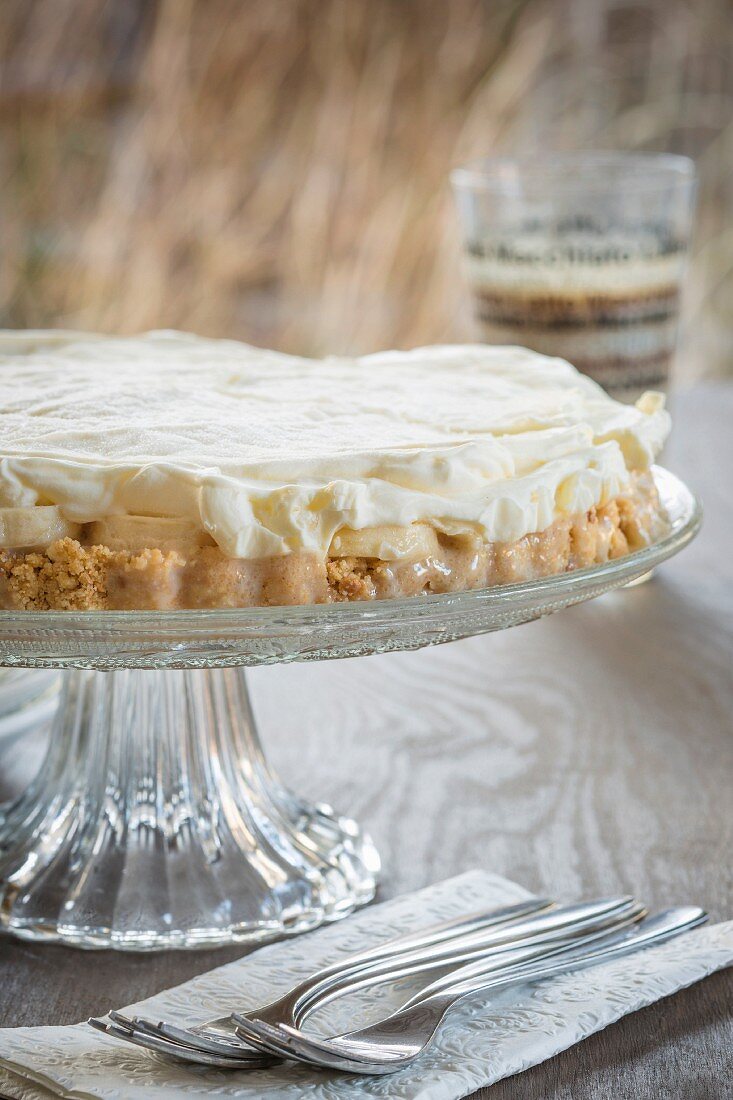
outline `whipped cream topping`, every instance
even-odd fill
[[[647,469],[662,445],[670,427],[661,395],[647,394],[634,406],[619,404],[568,364],[518,347],[454,346],[313,361],[231,342],[166,331],[125,338],[78,334],[9,332],[0,337],[0,508],[56,504],[71,521],[86,522],[120,514],[185,517],[199,522],[229,556],[255,558],[304,550],[325,554],[337,530],[428,522],[449,534],[473,530],[489,541],[510,541],[548,526],[560,515],[582,511],[618,495],[630,482],[630,471]]]

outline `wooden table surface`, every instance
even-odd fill
[[[707,518],[700,538],[644,586],[625,590],[520,628],[416,653],[257,670],[250,679],[266,746],[283,777],[304,794],[322,798],[356,815],[378,841],[385,868],[380,894],[386,898],[477,866],[498,872],[542,893],[573,898],[632,891],[652,907],[691,901],[706,906],[715,920],[732,916],[733,764],[733,385],[715,384],[689,391],[675,402],[675,431],[664,460],[703,497]],[[622,1021],[560,1056],[477,1095],[499,1100],[733,1096],[733,975],[728,971]],[[240,955],[242,949],[132,957],[24,944],[0,941],[0,1025],[69,1023],[146,996]],[[11,796],[27,782],[42,750],[42,737],[34,734],[0,749],[0,798]]]

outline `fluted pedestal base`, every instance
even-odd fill
[[[280,934],[297,932],[342,917],[373,897],[379,861],[373,845],[352,820],[337,815],[328,806],[306,804],[281,786],[264,760],[250,706],[243,670],[69,672],[48,753],[39,775],[21,798],[0,813],[0,928],[28,940],[59,941],[83,947],[146,950],[257,942]]]
[[[13,738],[30,730],[46,724],[52,717],[56,709],[59,686],[59,676],[56,671],[49,669],[39,671],[22,668],[14,669],[0,668],[0,739]]]

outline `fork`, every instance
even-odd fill
[[[507,906],[465,914],[392,939],[376,947],[359,952],[318,971],[275,1002],[258,1010],[272,1018],[301,1023],[309,1001],[323,989],[336,988],[352,974],[368,967],[375,967],[408,952],[414,952],[505,924],[517,924],[527,917],[553,908],[554,903],[548,898],[533,897],[524,901]],[[263,1060],[263,1056],[246,1047],[238,1040],[230,1016],[217,1018],[195,1028],[182,1028],[162,1021],[156,1022],[140,1017],[130,1018],[117,1011],[110,1011],[107,1018],[89,1018],[88,1023],[95,1029],[166,1054],[170,1043],[188,1045],[202,1053],[220,1056],[233,1048],[239,1057],[249,1057],[253,1069]],[[300,1015],[295,1016],[294,1009],[302,1003]]]
[[[501,945],[492,951],[473,956],[473,965],[483,973],[504,972],[587,944],[602,936],[627,928],[641,920],[646,914],[644,907],[633,901],[627,906],[620,908],[606,917],[601,916],[592,921],[585,921],[581,932],[564,930],[557,934],[524,938],[514,943]],[[252,1013],[233,1016],[237,1035],[265,1054],[287,1056],[287,1047],[283,1041],[289,1036],[296,1036],[305,1044],[312,1038],[295,1024],[285,1025],[282,1020],[274,1023]],[[410,1006],[423,998],[426,988],[434,991],[438,982],[453,984],[460,969],[455,964],[427,987],[423,987],[409,1002]],[[368,983],[356,978],[345,992],[350,994]],[[320,1008],[324,1001],[315,1006]]]
[[[594,933],[581,945],[560,946],[532,964],[532,948],[523,949],[525,964],[518,963],[515,951],[513,964],[508,966],[497,959],[491,961],[481,960],[436,980],[413,997],[391,1016],[366,1028],[330,1039],[317,1040],[286,1024],[268,1030],[272,1032],[271,1048],[273,1053],[314,1066],[358,1074],[390,1074],[409,1066],[430,1046],[441,1023],[452,1008],[473,994],[546,978],[614,959],[671,938],[704,922],[708,916],[701,908],[687,906],[668,910],[645,919],[633,930]],[[234,1019],[249,1041],[249,1021],[235,1014]]]
[[[428,966],[421,958],[414,967],[410,958],[400,958],[389,974],[390,979],[441,967],[453,970],[460,964],[514,952],[520,947],[536,947],[538,953],[544,953],[553,945],[582,939],[590,933],[610,929],[623,923],[640,919],[646,912],[632,897],[566,906],[522,921],[520,930],[508,929],[471,936],[457,942],[450,955],[434,955],[434,961]],[[298,1028],[298,1019],[285,1021],[277,1011],[253,1011],[240,1015],[236,1032],[240,1039],[246,1037],[251,1046],[262,1048],[257,1039],[261,1036],[267,1049],[272,1033],[271,1027],[287,1022]],[[350,977],[348,985],[333,995],[342,995],[385,980],[385,970],[371,970]],[[315,1007],[320,1008],[333,998],[323,994]]]
[[[521,924],[523,919],[553,908],[555,904],[548,898],[533,897],[524,901],[507,906],[465,914],[392,939],[374,948],[364,950],[316,972],[277,1001],[258,1010],[275,1019],[281,1018],[296,1023],[304,1019],[311,999],[324,989],[335,989],[347,981],[350,975],[369,967],[375,967],[410,951],[414,952],[505,924]],[[272,1064],[272,1057],[255,1051],[238,1040],[231,1016],[217,1018],[194,1028],[184,1028],[162,1021],[157,1022],[141,1017],[128,1017],[118,1011],[110,1011],[107,1018],[91,1018],[87,1021],[94,1029],[163,1054],[170,1054],[171,1044],[181,1044],[209,1057],[199,1059],[206,1064],[218,1064],[218,1059],[235,1053],[240,1060],[247,1059],[250,1068]],[[300,1006],[299,1015],[293,1011]]]
[[[324,1003],[353,989],[432,969],[443,969],[500,951],[504,957],[513,943],[539,944],[572,938],[641,913],[630,897],[556,908],[537,913],[538,905],[550,906],[548,901],[536,901],[532,913],[529,902],[497,911],[460,918],[387,943],[324,969],[272,1004],[247,1015],[256,1016],[256,1025],[286,1021],[298,1025]],[[108,1020],[90,1020],[91,1025],[111,1035],[182,1060],[254,1069],[272,1059],[272,1051],[243,1046],[228,1016],[190,1030],[163,1022],[155,1023],[143,1018],[131,1019],[112,1011]]]

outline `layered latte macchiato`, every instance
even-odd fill
[[[563,356],[617,397],[632,401],[646,389],[664,389],[668,382],[677,334],[680,285],[685,253],[682,244],[648,229],[631,237],[618,234],[599,235],[588,228],[570,225],[551,239],[532,233],[497,241],[474,242],[468,246],[467,265],[482,337],[492,344],[519,344],[552,356]]]
[[[666,389],[676,343],[679,300],[692,222],[696,182],[694,164],[687,158],[662,154],[578,151],[511,157],[488,157],[453,171],[452,180],[462,229],[469,281],[482,338],[493,344],[517,344],[551,356],[562,356],[620,400],[633,402],[647,389]]]

